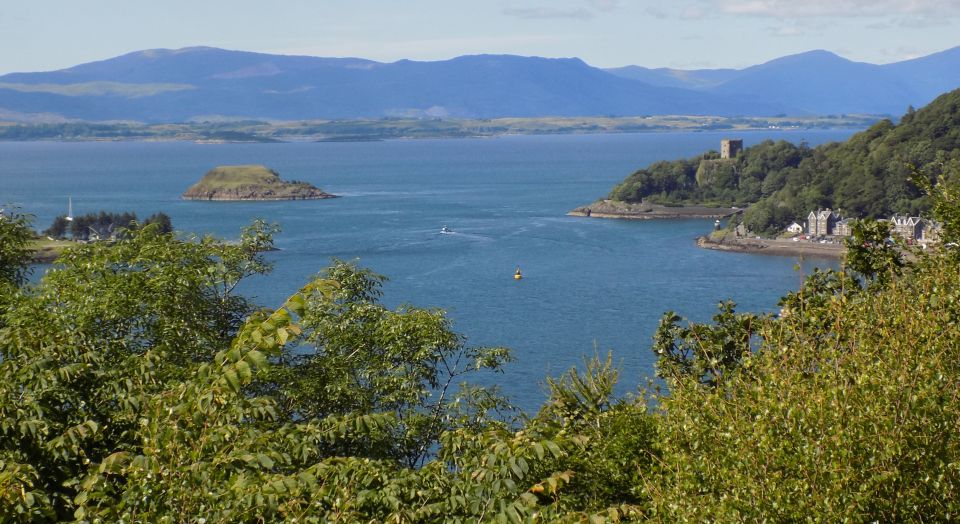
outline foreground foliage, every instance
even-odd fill
[[[665,520],[752,520],[761,516],[774,521],[798,521],[812,515],[822,521],[882,521],[953,520],[960,510],[960,438],[960,406],[956,394],[960,379],[956,364],[960,356],[960,268],[941,257],[924,258],[905,275],[867,293],[842,274],[817,274],[800,291],[786,298],[789,314],[760,328],[756,351],[742,358],[735,369],[709,389],[691,377],[669,380],[670,396],[660,400],[660,439],[664,470],[649,486],[654,513]]]
[[[517,419],[496,391],[469,384],[470,373],[499,371],[510,355],[502,348],[468,348],[440,311],[407,306],[392,311],[379,303],[380,276],[338,261],[275,310],[259,310],[232,292],[241,280],[270,269],[260,253],[271,245],[272,229],[256,223],[236,246],[205,238],[186,242],[149,226],[112,245],[94,244],[73,249],[34,287],[15,279],[4,288],[0,328],[0,521],[158,522],[193,521],[298,522],[795,521],[951,521],[960,513],[960,261],[953,250],[902,258],[881,241],[885,231],[866,223],[857,229],[848,271],[814,272],[799,290],[782,298],[780,316],[737,314],[732,303],[723,303],[711,324],[690,324],[671,312],[665,315],[653,344],[664,391],[617,399],[611,394],[618,375],[610,357],[588,359],[581,368],[548,381],[550,398],[534,416]],[[943,183],[928,188],[950,245],[960,227],[956,189]],[[0,223],[0,239],[9,237],[15,222]]]
[[[0,208],[0,286],[9,286],[20,287],[25,281],[29,272],[30,251],[27,244],[34,235],[30,227],[31,217],[23,214],[17,208],[9,208],[5,209]]]

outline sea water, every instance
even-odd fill
[[[483,377],[481,382],[498,385],[519,406],[532,412],[546,399],[545,379],[582,363],[584,357],[611,352],[621,371],[620,394],[634,391],[653,376],[652,336],[663,312],[671,310],[697,321],[709,320],[719,302],[732,299],[742,311],[773,312],[779,296],[796,287],[811,265],[833,266],[830,260],[807,260],[799,273],[794,258],[708,251],[695,247],[695,237],[711,230],[713,220],[626,221],[566,217],[565,212],[600,198],[631,172],[656,160],[686,157],[719,147],[720,138],[739,136],[747,146],[765,139],[806,140],[810,145],[847,138],[852,130],[778,132],[730,132],[533,136],[507,136],[490,139],[408,140],[345,143],[201,144],[174,142],[0,143],[0,204],[13,203],[36,216],[37,229],[43,229],[72,202],[74,215],[101,211],[134,211],[142,218],[161,210],[171,216],[176,229],[233,238],[257,216],[283,227],[275,243],[280,250],[267,255],[274,264],[272,275],[253,278],[241,289],[263,306],[276,306],[335,258],[352,260],[388,277],[383,301],[392,308],[404,303],[444,309],[470,344],[511,347],[515,360],[499,375]],[[315,201],[273,202],[201,202],[180,200],[179,195],[214,165],[264,163],[286,178],[308,181],[343,198]],[[525,278],[512,278],[519,265]]]

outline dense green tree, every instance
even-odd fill
[[[885,283],[899,274],[904,264],[902,252],[902,242],[896,242],[891,234],[892,226],[889,222],[869,221],[854,221],[851,237],[846,241],[848,249],[846,264],[848,268],[870,280],[875,280],[881,283]]]
[[[28,275],[31,252],[27,243],[34,237],[34,233],[30,226],[32,217],[21,213],[17,208],[9,206],[0,210],[0,286],[19,286],[23,284]]]
[[[672,311],[663,315],[654,338],[653,350],[657,357],[657,374],[662,378],[676,380],[692,378],[702,384],[716,387],[729,374],[738,368],[742,360],[752,353],[751,340],[765,319],[752,314],[735,314],[735,303],[727,301],[718,305],[719,313],[713,317],[713,324],[689,324],[683,328],[680,323],[682,318]]]
[[[134,442],[139,402],[131,388],[143,388],[146,392],[161,390],[167,383],[188,378],[198,363],[207,361],[233,339],[244,317],[253,310],[248,301],[231,293],[240,279],[269,269],[258,253],[270,246],[269,227],[259,223],[245,231],[241,242],[234,246],[208,238],[193,242],[178,240],[149,226],[128,240],[114,245],[88,244],[69,249],[35,287],[27,287],[12,296],[0,324],[0,462],[25,476],[35,493],[36,506],[63,519],[72,512],[78,482],[91,462],[101,460],[107,453],[129,448]]]
[[[49,227],[42,232],[43,235],[54,239],[62,239],[66,238],[70,225],[70,221],[67,220],[66,215],[61,215],[56,217]]]
[[[308,294],[301,326],[304,334],[287,346],[282,357],[283,366],[276,366],[271,377],[284,413],[291,420],[307,420],[336,415],[360,416],[376,413],[390,413],[398,423],[371,442],[369,434],[363,442],[339,444],[349,446],[335,451],[341,454],[393,459],[409,467],[421,465],[433,450],[441,433],[472,420],[487,421],[486,411],[509,407],[493,390],[475,387],[458,387],[463,377],[479,370],[499,372],[510,353],[504,348],[472,348],[465,345],[463,337],[453,332],[443,312],[407,306],[392,311],[379,304],[380,288],[384,278],[348,263],[337,261],[320,276],[336,284],[333,292]]]
[[[162,212],[153,214],[145,220],[142,224],[138,224],[137,213],[127,212],[117,213],[101,211],[97,213],[91,213],[74,217],[69,221],[65,215],[57,216],[49,227],[43,231],[44,235],[57,239],[64,239],[69,235],[73,240],[109,239],[124,235],[125,231],[152,224],[157,224],[159,233],[171,233],[173,229],[172,221],[169,216]]]
[[[925,258],[904,275],[863,291],[841,275],[816,274],[815,281],[791,299],[782,318],[761,327],[756,351],[747,355],[716,387],[706,388],[693,377],[669,376],[669,395],[659,398],[661,473],[645,483],[652,501],[652,514],[662,521],[800,520],[845,521],[950,521],[959,512],[960,444],[956,431],[960,413],[954,386],[960,378],[955,363],[960,346],[959,267],[945,257]],[[707,338],[702,353],[717,351],[715,342]]]
[[[168,215],[162,212],[158,212],[148,217],[143,223],[144,226],[152,224],[157,224],[161,233],[169,233],[173,232],[173,227],[171,219]]]

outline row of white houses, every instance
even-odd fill
[[[811,237],[828,236],[848,236],[852,234],[851,228],[854,219],[844,218],[836,211],[827,208],[809,212],[805,226],[795,222],[786,228],[788,232],[799,235],[805,233]],[[892,224],[893,232],[908,241],[914,241],[923,243],[939,241],[940,224],[932,220],[917,216],[893,215],[889,220]]]

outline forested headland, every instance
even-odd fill
[[[265,308],[236,293],[238,282],[271,270],[262,254],[271,248],[276,229],[259,222],[244,230],[240,243],[164,233],[156,223],[109,243],[86,243],[67,250],[44,276],[29,282],[30,217],[9,209],[0,221],[0,520],[7,522],[290,522],[803,521],[951,521],[960,513],[960,366],[960,254],[954,249],[905,256],[885,241],[889,224],[857,224],[844,272],[817,272],[781,301],[779,316],[742,313],[724,302],[711,323],[689,323],[671,311],[665,313],[651,343],[662,387],[616,398],[617,371],[610,358],[590,357],[581,368],[547,380],[550,397],[537,413],[518,414],[495,387],[480,387],[469,379],[478,373],[509,373],[509,349],[472,347],[452,329],[443,311],[407,306],[389,310],[378,301],[383,278],[353,264],[337,261],[275,309]],[[924,185],[931,211],[943,225],[944,247],[960,240],[960,196],[953,174]]]
[[[631,203],[640,202],[675,205],[748,206],[742,221],[753,233],[773,235],[795,220],[802,221],[811,210],[831,208],[853,218],[881,218],[896,213],[914,215],[930,211],[930,199],[909,179],[914,168],[920,168],[930,181],[943,173],[956,172],[960,162],[960,89],[943,95],[920,110],[909,109],[896,125],[889,120],[881,121],[843,143],[831,143],[811,148],[804,144],[768,141],[743,149],[736,158],[722,159],[715,150],[690,159],[657,162],[630,175],[610,192],[609,199]]]

